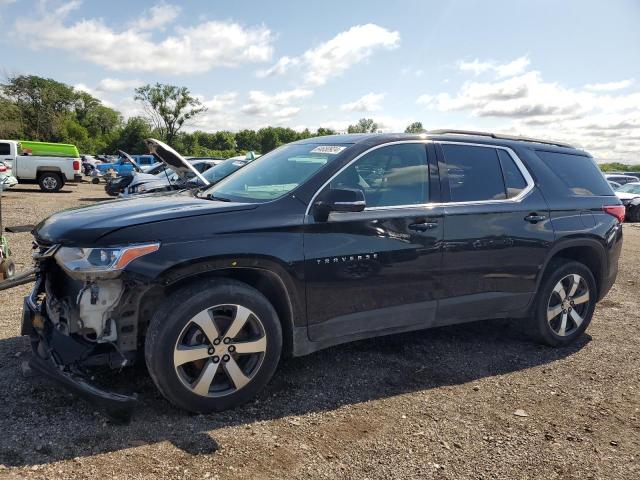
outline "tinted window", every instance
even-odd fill
[[[505,199],[506,197],[504,181],[497,152],[494,148],[481,147],[462,145],[442,144],[447,166],[447,172],[452,202],[494,200]]]
[[[425,144],[400,144],[379,148],[365,155],[339,174],[330,184],[330,188],[344,188],[359,189],[364,192],[367,207],[410,205],[422,204],[428,202],[428,170]]]
[[[507,197],[511,198],[515,197],[525,189],[527,185],[526,181],[520,170],[511,156],[508,152],[502,149],[497,149],[497,153],[499,158],[507,191]]]
[[[0,143],[0,155],[10,155],[10,145],[7,143]]]
[[[582,196],[604,196],[613,194],[612,190],[599,169],[590,157],[585,156],[543,151],[536,151],[537,154],[544,162],[560,179],[568,188],[573,195]]]

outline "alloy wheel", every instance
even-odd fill
[[[266,332],[260,319],[253,311],[240,305],[231,304],[213,306],[202,311],[189,320],[179,335],[174,348],[173,360],[176,372],[183,385],[197,395],[208,397],[220,397],[231,394],[241,389],[249,383],[259,370],[265,355],[267,344]]]
[[[584,278],[577,274],[571,274],[564,277],[557,283],[552,292],[549,299],[547,309],[547,321],[550,327],[555,334],[561,337],[565,337],[574,333],[582,324],[590,305],[590,294],[588,285]]]
[[[55,190],[55,187],[56,189],[58,183],[56,179],[52,177],[45,177],[42,182],[43,186],[48,190]]]

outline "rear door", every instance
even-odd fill
[[[317,220],[311,213],[305,226],[304,240],[308,327],[311,340],[332,343],[337,339],[344,341],[383,333],[429,327],[435,318],[438,293],[437,286],[441,255],[440,245],[443,233],[443,207],[436,205],[440,197],[434,146],[423,142],[404,143],[379,146],[363,155],[331,180],[325,188],[357,188],[364,192],[367,205],[364,211],[355,213],[332,213],[326,221]]]
[[[445,210],[442,272],[443,298],[439,304],[438,325],[477,319],[500,317],[527,306],[535,292],[537,275],[542,267],[554,237],[546,201],[538,190],[526,168],[511,149],[497,146],[448,142],[440,142],[438,149]]]

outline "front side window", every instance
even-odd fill
[[[287,194],[299,186],[319,170],[335,159],[335,158],[350,145],[295,144],[289,144],[272,151],[260,157],[209,189],[205,193],[214,197],[230,199],[235,201],[262,202],[274,200]]]
[[[364,193],[367,207],[382,207],[423,204],[428,202],[428,168],[426,152],[426,147],[424,143],[411,143],[392,145],[379,148],[367,154],[349,166],[332,180],[329,187],[333,189],[361,189]]]
[[[465,145],[442,144],[447,167],[447,174],[452,202],[462,202],[500,200],[507,198],[506,190],[497,150],[494,148]]]

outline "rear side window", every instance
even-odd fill
[[[10,147],[9,143],[0,143],[0,155],[10,155]]]
[[[612,190],[599,169],[590,157],[585,156],[553,152],[537,151],[538,156],[559,178],[568,188],[574,196],[608,196],[613,194]]]
[[[442,144],[447,167],[447,172],[452,202],[460,202],[494,200],[506,199],[505,185],[499,159],[496,149],[492,148],[464,145]]]
[[[517,196],[526,188],[527,184],[525,179],[515,162],[508,152],[502,149],[497,149],[497,153],[500,161],[507,193],[507,198],[512,198]]]

